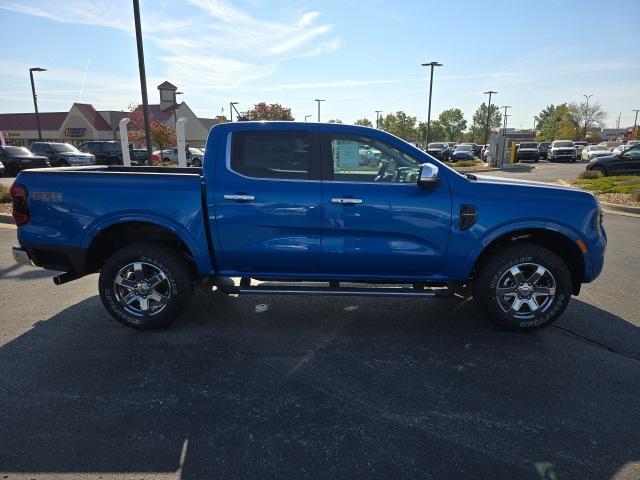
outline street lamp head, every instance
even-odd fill
[[[430,62],[421,64],[421,66],[429,66],[433,67],[442,66],[444,65],[436,61],[434,61]]]
[[[234,102],[230,102],[231,105],[236,105],[240,103],[236,101]]]
[[[33,67],[29,69],[32,72],[40,72],[48,70],[45,68],[37,67]]]
[[[326,101],[323,99],[316,99],[313,101],[319,102]]]
[[[499,92],[495,91],[487,91],[483,92],[483,94],[496,94]]]

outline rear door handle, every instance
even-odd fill
[[[236,201],[241,202],[246,202],[253,201],[255,200],[255,196],[251,195],[241,194],[225,194],[223,198],[226,200]]]
[[[341,197],[339,198],[332,198],[331,202],[336,204],[351,205],[362,204],[364,200],[357,198],[353,198]]]

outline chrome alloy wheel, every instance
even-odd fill
[[[172,294],[172,289],[167,275],[157,267],[145,262],[133,262],[120,269],[114,279],[114,286],[115,298],[126,311],[134,315],[142,317],[148,315],[153,316],[164,310]]]
[[[514,266],[507,270],[499,279],[496,289],[496,296],[498,303],[504,312],[516,318],[525,319],[530,318],[540,312],[544,312],[553,304],[556,291],[556,282],[551,272],[541,265],[534,263],[523,263]]]

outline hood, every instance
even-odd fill
[[[57,154],[59,155],[57,156],[64,157],[85,157],[89,158],[94,156],[92,154],[84,152],[62,152]]]
[[[521,151],[538,151],[538,148],[536,147],[522,147],[517,150]]]
[[[13,158],[23,160],[38,160],[49,161],[48,157],[39,155],[35,155],[31,156],[27,155],[7,155],[8,158]]]
[[[570,187],[566,187],[561,185],[527,180],[514,179],[477,174],[475,182],[488,185],[498,185],[522,188],[528,188],[540,190],[556,191],[564,191],[570,194],[582,195],[595,198],[590,192]]]
[[[612,160],[614,160],[618,158],[618,157],[619,156],[608,153],[610,154],[602,155],[598,155],[597,158],[598,161],[603,160],[607,161]]]

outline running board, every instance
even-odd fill
[[[249,281],[242,281],[239,286],[227,284],[219,287],[226,294],[293,295],[315,295],[338,296],[362,296],[385,297],[433,297],[441,298],[453,296],[454,290],[449,287],[426,288],[422,286],[406,287],[382,287],[370,286],[364,287],[340,286],[339,282],[334,282],[316,285],[298,285],[282,282],[264,282],[263,284],[251,285]]]

